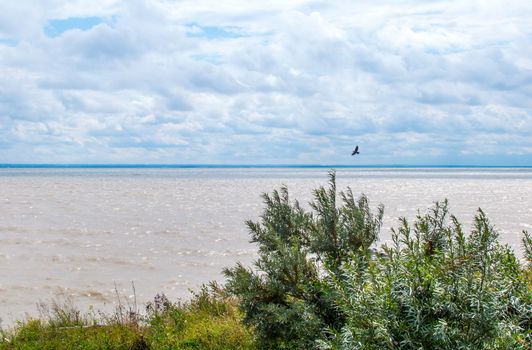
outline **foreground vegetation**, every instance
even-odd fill
[[[318,348],[327,349],[529,349],[531,344],[532,314],[531,288],[525,270],[510,248],[499,243],[497,234],[481,209],[476,216],[472,230],[468,236],[455,217],[449,214],[447,202],[438,203],[425,214],[419,214],[412,225],[402,218],[400,227],[393,231],[392,246],[375,247],[383,218],[382,205],[373,213],[365,195],[356,200],[351,190],[337,193],[335,175],[331,172],[329,187],[315,189],[311,212],[305,211],[296,201],[291,202],[286,187],[264,196],[266,206],[260,222],[247,222],[254,242],[260,247],[255,270],[240,265],[226,270],[228,290],[239,297],[245,324],[254,327],[259,348],[301,349]],[[528,262],[532,260],[531,237],[525,233],[524,240]]]
[[[235,298],[228,296],[216,283],[209,286],[205,286],[188,303],[172,303],[163,295],[156,296],[153,302],[147,304],[145,312],[141,313],[133,308],[120,306],[112,315],[85,315],[68,304],[59,305],[53,304],[47,309],[42,318],[19,323],[15,331],[1,333],[0,349],[70,349],[122,349],[126,350],[163,349],[255,349],[253,333],[241,321],[241,313],[238,309]]]
[[[0,349],[325,349],[530,349],[532,344],[532,237],[524,231],[523,238],[525,264],[521,263],[510,248],[499,243],[497,234],[482,211],[478,211],[469,235],[450,212],[446,201],[437,203],[425,214],[419,214],[412,224],[401,218],[399,227],[393,231],[393,244],[376,247],[384,213],[382,206],[372,210],[366,197],[355,198],[351,190],[337,193],[335,175],[331,172],[329,186],[315,189],[312,211],[306,211],[295,201],[291,201],[286,187],[264,196],[265,208],[259,222],[247,222],[253,242],[258,246],[258,258],[253,268],[240,265],[226,269],[227,285],[220,287],[214,284],[204,288],[187,304],[174,304],[161,295],[148,305],[144,313],[121,307],[111,316],[86,316],[70,307],[53,305],[43,319],[21,322],[16,330],[2,335]]]

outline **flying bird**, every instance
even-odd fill
[[[359,150],[359,146],[357,145],[353,151],[351,155],[353,156],[357,154],[360,154]]]

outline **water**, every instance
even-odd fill
[[[223,280],[221,269],[238,261],[248,264],[254,259],[255,247],[250,244],[244,220],[258,218],[262,207],[260,194],[286,184],[292,196],[307,204],[311,199],[311,190],[327,182],[327,168],[211,168],[194,167],[182,168],[109,168],[5,168],[0,168],[0,313],[4,326],[28,314],[37,315],[37,301],[68,298],[85,311],[91,305],[96,309],[109,310],[116,300],[115,287],[125,299],[133,300],[131,283],[134,282],[138,304],[148,301],[159,291],[174,299],[188,297],[189,291],[210,280]],[[338,188],[352,187],[356,194],[366,193],[374,206],[382,202],[385,206],[385,220],[380,242],[389,241],[389,228],[396,225],[398,216],[414,217],[419,209],[424,210],[437,200],[449,198],[452,212],[469,228],[477,207],[482,207],[500,233],[502,240],[521,253],[521,230],[532,230],[532,169],[476,168],[422,168],[342,168],[337,171]]]

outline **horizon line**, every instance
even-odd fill
[[[274,164],[231,164],[209,163],[185,164],[159,163],[126,163],[122,164],[118,163],[0,163],[0,168],[74,168],[84,168],[88,169],[93,168],[167,168],[264,168],[517,168],[524,168],[522,169],[532,168],[532,165],[490,165],[468,164],[455,164],[451,165],[439,164]]]

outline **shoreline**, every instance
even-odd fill
[[[30,164],[4,163],[0,165],[0,169],[104,169],[337,169],[437,169],[528,169],[532,170],[532,165],[438,165],[386,164],[363,164],[359,165],[349,164],[44,164]]]

